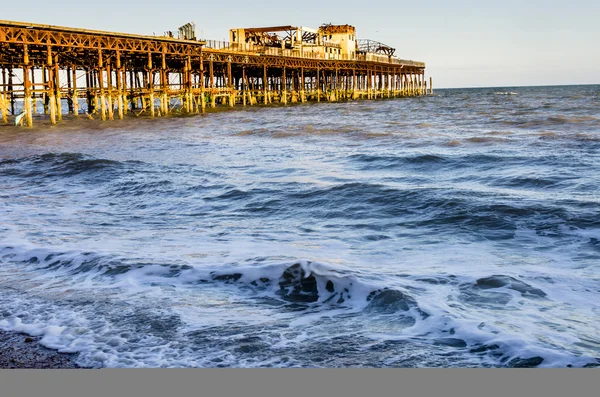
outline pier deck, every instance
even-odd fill
[[[45,114],[53,125],[62,119],[63,114],[84,115],[104,120],[124,117],[129,111],[138,115],[143,112],[153,117],[167,115],[172,112],[201,112],[207,107],[321,101],[368,99],[423,95],[427,93],[424,63],[388,57],[358,55],[353,59],[322,59],[317,54],[274,47],[237,45],[224,42],[179,39],[166,36],[147,36],[0,20],[0,112],[4,123],[19,115],[25,125],[32,126],[34,114]]]

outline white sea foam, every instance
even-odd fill
[[[568,308],[555,300],[572,298],[573,292],[558,288],[546,288],[544,281],[536,281],[536,288],[543,284],[549,298],[532,299],[506,287],[494,288],[493,292],[508,295],[508,303],[501,310],[481,308],[477,300],[465,302],[464,293],[484,294],[490,291],[473,289],[477,277],[490,275],[489,271],[476,271],[473,276],[422,276],[371,278],[367,274],[342,266],[306,261],[221,267],[216,271],[206,267],[153,265],[133,266],[121,273],[105,273],[118,260],[114,257],[73,251],[57,252],[50,249],[28,249],[14,247],[2,249],[2,287],[8,291],[1,300],[4,313],[0,328],[43,336],[41,344],[64,352],[80,352],[79,363],[88,366],[164,366],[263,365],[273,359],[264,353],[251,358],[227,350],[225,346],[249,333],[269,342],[274,349],[286,350],[306,342],[306,338],[327,339],[332,326],[348,327],[348,334],[366,336],[375,342],[401,340],[433,348],[449,345],[466,352],[490,345],[498,357],[477,352],[470,354],[482,364],[495,365],[520,358],[542,357],[542,366],[584,365],[595,360],[589,349],[575,347],[578,341],[576,334],[565,332],[569,318]],[[279,283],[283,274],[295,265],[305,278],[314,277],[319,299],[306,303],[303,311],[284,310],[294,299],[287,302]],[[369,297],[386,290],[400,291],[416,303],[406,311],[369,311]],[[584,317],[583,302],[577,302],[579,321],[590,323],[578,326],[582,335],[594,341],[596,304],[588,302],[588,318]],[[202,355],[190,348],[190,333],[205,332],[212,329],[220,342],[201,347]],[[240,334],[220,336],[227,327],[240,327]],[[256,331],[268,328],[276,324],[284,328],[271,332]],[[344,296],[343,303],[332,298],[332,290]],[[534,279],[538,269],[529,271],[528,279]],[[555,272],[552,282],[566,275]],[[539,334],[540,324],[545,328],[543,336]],[[61,260],[65,265],[48,266]],[[173,316],[177,317],[176,324],[169,324]],[[155,332],[144,332],[153,327],[159,327]],[[575,285],[577,279],[573,278],[567,285]],[[449,262],[460,260],[449,255]],[[359,324],[363,331],[352,328]]]

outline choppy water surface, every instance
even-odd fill
[[[128,120],[102,123],[85,120],[31,130],[0,127],[0,328],[42,335],[45,346],[79,354],[81,366],[592,366],[600,363],[600,86],[569,87],[447,90],[425,98],[243,109],[183,118]]]

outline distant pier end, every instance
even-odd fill
[[[203,112],[207,107],[324,101],[371,99],[425,95],[432,92],[431,77],[428,86],[425,76],[425,63],[395,58],[395,49],[382,43],[357,37],[354,26],[325,24],[317,29],[289,26],[230,29],[228,42],[197,39],[195,24],[189,23],[179,28],[177,34],[165,32],[164,36],[147,36],[0,20],[0,110],[2,121],[32,126],[34,115],[43,114],[55,125],[64,115],[98,117],[103,120],[122,119],[128,113],[164,116],[174,112]]]

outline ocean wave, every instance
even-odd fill
[[[42,283],[45,291],[53,285],[58,287],[63,285],[61,281],[53,282],[62,278],[70,278],[73,282],[70,288],[95,288],[101,285],[121,286],[124,279],[132,277],[149,286],[161,283],[199,285],[211,282],[251,286],[259,290],[270,290],[277,297],[286,302],[299,303],[333,303],[337,304],[359,302],[365,307],[375,296],[385,291],[384,287],[362,281],[356,273],[346,268],[309,261],[302,261],[251,266],[236,266],[235,271],[225,270],[214,270],[205,267],[199,268],[186,264],[141,262],[116,256],[90,252],[72,251],[58,251],[50,249],[29,249],[13,246],[5,246],[0,249],[0,263],[10,263],[26,267],[21,270],[36,272],[38,281],[46,279],[48,283]],[[78,285],[78,281],[86,282]]]
[[[434,170],[454,168],[464,168],[483,167],[496,164],[523,161],[529,160],[525,157],[474,153],[468,153],[460,155],[448,154],[444,155],[436,154],[425,154],[414,156],[407,156],[401,155],[395,156],[387,155],[355,154],[347,157],[351,163],[360,164],[362,169],[367,170],[412,168],[425,170],[429,169]],[[495,142],[498,138],[484,137],[466,138],[466,142],[481,143]]]
[[[120,162],[112,160],[95,158],[79,153],[45,153],[47,154],[37,155],[22,158],[8,159],[0,161],[0,175],[27,178],[46,178],[69,177],[88,174],[92,177],[98,177],[111,171],[116,171],[120,168],[126,165],[131,166],[140,163],[135,161]]]
[[[371,366],[553,367],[598,365],[600,356],[598,291],[600,286],[596,263],[600,260],[600,227],[598,189],[598,87],[522,88],[512,98],[492,94],[514,88],[438,91],[442,95],[415,101],[396,100],[314,105],[320,108],[279,106],[216,113],[208,117],[169,118],[133,124],[103,124],[102,131],[85,131],[82,124],[35,132],[6,127],[0,136],[0,328],[39,335],[44,346],[79,353],[79,364],[95,367],[258,366],[298,367]]]
[[[273,348],[289,356],[288,360],[276,361],[276,366],[318,365],[319,357],[307,353],[311,343],[302,336],[309,328],[312,339],[320,341],[320,352],[325,355],[338,349],[338,341],[344,345],[348,355],[356,348],[363,353],[363,365],[390,366],[411,366],[444,365],[445,361],[437,354],[452,358],[453,362],[489,366],[526,367],[566,365],[582,366],[595,364],[594,358],[586,354],[575,356],[567,351],[551,350],[529,335],[468,319],[478,311],[490,309],[510,312],[520,299],[551,302],[551,295],[535,284],[510,275],[499,274],[473,279],[463,276],[426,278],[415,275],[405,278],[406,286],[392,285],[384,280],[369,280],[366,274],[343,266],[303,260],[247,266],[219,266],[218,270],[187,265],[140,263],[125,265],[117,258],[96,253],[22,248],[14,246],[0,249],[0,269],[6,276],[2,284],[4,291],[0,328],[40,335],[43,345],[69,352],[79,352],[79,364],[94,367],[151,366],[262,366],[271,361]],[[217,311],[229,298],[227,314],[238,304],[246,317],[223,319],[214,324],[210,318],[197,317],[197,313]],[[448,306],[430,299],[440,287],[460,300]],[[343,326],[349,338],[331,332]],[[19,309],[23,299],[30,301],[26,313]],[[344,357],[336,357],[336,361],[319,365],[340,365]],[[27,271],[35,272],[35,277],[21,277]],[[381,352],[397,360],[382,360]],[[432,361],[420,358],[422,354],[430,355]],[[148,346],[155,352],[149,355]]]
[[[505,119],[500,121],[503,124],[512,125],[521,128],[553,128],[571,125],[580,125],[578,124],[594,127],[600,125],[598,118],[593,116],[567,116],[559,114],[555,114],[544,118],[539,118],[533,119],[523,118],[508,120]],[[528,115],[532,112],[525,112],[524,115]]]
[[[444,157],[432,154],[425,154],[414,156],[405,157],[399,156],[386,156],[366,154],[355,154],[348,157],[350,161],[372,165],[374,167],[381,169],[397,167],[401,165],[422,165],[426,166],[432,164],[439,164],[447,161]]]

